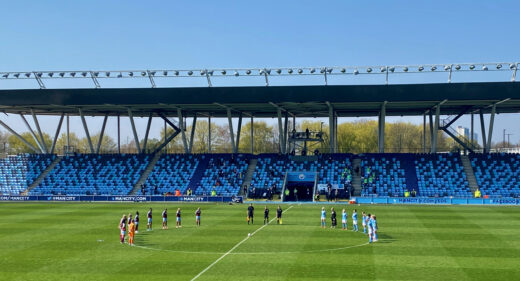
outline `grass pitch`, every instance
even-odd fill
[[[263,225],[263,205],[255,205],[255,225],[246,225],[246,205],[117,203],[108,204],[90,203],[0,203],[0,280],[191,280],[198,275],[197,280],[444,280],[517,280],[520,273],[520,209],[516,207],[390,206],[363,205],[359,206],[335,205],[338,215],[345,206],[349,214],[349,231],[320,228],[320,205],[284,205],[283,225],[270,224],[247,239],[247,233],[253,233]],[[351,212],[356,207],[361,218],[361,210],[377,214],[381,242],[367,245],[368,239],[361,233],[352,232]],[[122,214],[134,213],[138,209],[141,214],[140,233],[136,235],[136,248],[120,244],[117,226]],[[154,208],[154,231],[146,232],[146,212],[149,207]],[[169,211],[169,230],[161,230],[160,213],[165,206]],[[175,229],[175,210],[181,206],[183,213],[183,228]],[[197,206],[202,207],[202,227],[195,227],[194,214]],[[276,205],[268,205],[274,218]],[[331,206],[326,206],[328,215]]]

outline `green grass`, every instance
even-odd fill
[[[520,273],[520,211],[517,207],[433,206],[383,206],[369,205],[355,206],[360,214],[362,210],[377,214],[380,231],[380,242],[364,246],[368,239],[361,233],[319,227],[319,216],[321,205],[295,205],[284,214],[284,225],[267,225],[204,273],[196,280],[464,280],[517,280]],[[256,224],[248,226],[245,220],[246,205],[218,205],[201,204],[203,214],[201,228],[195,227],[193,214],[198,204],[184,204],[115,203],[111,204],[84,203],[0,203],[0,280],[190,280],[262,225],[262,205],[256,205]],[[136,244],[147,248],[120,245],[117,225],[122,213],[141,211],[141,232],[136,235]],[[145,213],[149,206],[154,208],[154,231],[145,232]],[[160,230],[160,213],[165,206],[169,208],[170,230]],[[175,229],[174,212],[178,206],[183,209],[183,228]],[[346,206],[350,216],[354,206]],[[270,205],[272,217],[276,206]],[[337,210],[345,206],[337,205]]]

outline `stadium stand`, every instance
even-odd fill
[[[7,195],[18,195],[25,191],[51,163],[56,157],[55,155],[43,154],[25,154],[21,155],[9,156],[3,159],[0,159],[0,194]]]
[[[387,154],[368,154],[370,155],[362,155],[361,168],[362,196],[378,195],[381,196],[404,196],[405,191],[408,190],[407,185],[407,176],[401,159],[396,155]]]
[[[165,194],[169,192],[172,193],[178,188],[182,194],[185,194],[191,180],[194,176],[194,173],[200,162],[205,159],[204,155],[200,156],[196,155],[180,154],[162,154],[146,181],[145,185],[148,194]]]
[[[474,154],[470,155],[471,163],[481,192],[483,196],[487,196],[491,198],[504,197],[520,197],[520,154],[512,154],[501,153],[497,154]]]
[[[464,169],[459,155],[450,153],[448,154],[424,154],[418,155],[415,161],[416,171],[418,182],[419,192],[422,196],[435,197],[451,196],[462,197],[471,197],[471,193]]]
[[[194,194],[199,195],[211,195],[213,188],[218,196],[230,196],[237,195],[241,187],[248,164],[249,159],[249,155],[216,154],[208,155],[209,161],[203,175],[195,186]]]
[[[151,157],[150,155],[121,154],[84,154],[86,155],[65,156],[60,162],[36,188],[30,191],[31,195],[49,194],[58,195],[126,195],[131,191]]]

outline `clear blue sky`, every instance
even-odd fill
[[[94,1],[2,1],[0,13],[0,71],[13,71],[71,69],[127,69],[236,67],[405,64],[469,62],[520,61],[519,13],[520,1],[377,1]],[[494,136],[501,138],[503,128],[514,134],[511,139],[517,142],[520,138],[519,115],[498,115]],[[18,117],[2,117],[20,131],[26,130]],[[55,119],[43,118],[42,127],[50,132],[56,125]],[[91,120],[91,131],[99,131],[101,120]],[[125,126],[123,136],[131,136],[129,126]],[[74,130],[83,135],[78,120]],[[161,125],[159,121],[152,133],[156,135]],[[141,129],[146,122],[139,119],[138,125]],[[468,118],[459,123],[468,126]],[[408,119],[418,123],[422,118]],[[10,86],[0,82],[0,88]],[[115,136],[112,129],[110,135]]]

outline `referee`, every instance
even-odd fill
[[[282,214],[283,212],[280,206],[278,206],[277,211],[277,224],[282,224]]]
[[[265,206],[264,213],[264,225],[269,223],[269,208],[268,210],[267,206]]]
[[[247,213],[247,220],[249,226],[249,223],[254,224],[254,208],[252,204],[252,202],[248,208]]]

